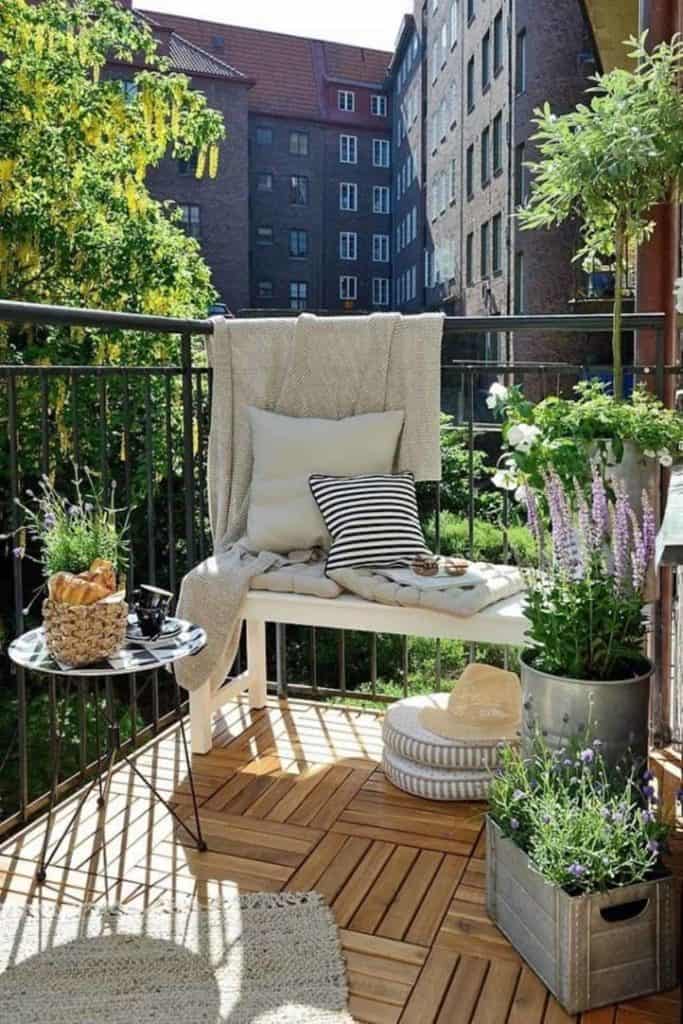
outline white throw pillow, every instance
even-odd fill
[[[404,419],[404,411],[366,414],[339,420],[289,417],[249,407],[253,455],[253,464],[247,527],[247,543],[251,551],[270,551],[286,554],[292,551],[317,546],[329,548],[331,539],[309,487],[309,477],[314,474],[351,475],[392,472]]]

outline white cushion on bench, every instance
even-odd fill
[[[385,748],[383,756],[382,767],[385,774],[390,781],[399,788],[413,795],[429,799],[448,801],[473,800],[482,800],[486,798],[491,777],[490,772],[478,771],[459,771],[418,764],[400,756]]]

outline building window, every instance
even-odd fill
[[[481,68],[482,90],[484,93],[489,88],[491,76],[491,40],[490,31],[487,30],[482,39],[482,61]]]
[[[388,262],[390,257],[389,250],[390,235],[385,234],[373,234],[372,239],[372,262]]]
[[[338,90],[338,106],[339,110],[349,112],[355,112],[355,94],[353,91],[345,90]]]
[[[502,215],[499,213],[493,217],[492,226],[492,270],[494,275],[499,275],[502,271]]]
[[[197,239],[201,237],[201,228],[200,209],[197,204],[190,204],[182,203],[177,205],[180,212],[181,225],[186,234]]]
[[[449,202],[453,204],[456,200],[457,194],[457,163],[456,159],[451,159],[450,163],[449,180]]]
[[[385,186],[373,186],[373,213],[386,214],[390,214],[390,189]]]
[[[440,38],[441,46],[441,64],[443,68],[447,62],[448,52],[448,22],[444,21],[441,28]]]
[[[270,280],[260,280],[257,285],[257,296],[261,299],[273,299],[273,282]]]
[[[258,126],[257,125],[255,135],[257,145],[271,145],[273,141],[273,133],[272,128],[264,126]]]
[[[291,309],[300,310],[306,309],[308,294],[308,283],[300,281],[291,281],[289,285],[289,305]]]
[[[494,175],[500,174],[503,169],[503,121],[502,112],[499,112],[493,120],[493,171]]]
[[[309,253],[308,240],[308,231],[300,229],[291,229],[289,232],[289,256],[295,258],[302,258],[307,257]]]
[[[387,117],[387,97],[383,95],[372,95],[370,104],[371,114],[374,116],[383,117]]]
[[[521,143],[515,147],[514,168],[514,194],[516,206],[520,206],[527,202],[527,176],[525,164],[525,144]]]
[[[309,199],[309,178],[299,175],[292,175],[290,178],[290,205],[304,206],[308,205]]]
[[[342,134],[339,138],[339,159],[341,163],[357,164],[357,136]]]
[[[389,278],[380,278],[374,277],[372,280],[372,303],[376,306],[389,306]]]
[[[289,151],[291,155],[305,156],[309,156],[309,136],[307,132],[299,131],[291,131],[289,137]]]
[[[435,39],[432,45],[431,55],[432,73],[432,83],[436,82],[439,72],[440,65],[439,54],[439,43],[438,39]]]
[[[342,260],[357,260],[357,232],[339,232],[339,258]]]
[[[466,240],[466,284],[470,287],[473,283],[473,271],[474,249],[474,233],[468,233]]]
[[[273,188],[273,177],[272,173],[267,172],[257,173],[256,184],[257,191],[265,191],[270,192]]]
[[[516,93],[519,94],[526,92],[526,80],[527,76],[526,59],[526,29],[522,29],[517,35],[516,40],[516,56],[515,83]]]
[[[475,101],[475,58],[473,55],[468,62],[467,69],[467,107],[469,113],[474,109]]]
[[[132,103],[137,98],[138,92],[138,87],[136,81],[129,79],[118,79],[118,85],[126,103]]]
[[[413,242],[417,237],[417,207],[413,206],[411,213],[411,235]]]
[[[488,126],[481,132],[481,183],[482,187],[486,187],[490,180],[490,129]]]
[[[353,212],[357,211],[358,205],[358,192],[356,183],[340,183],[340,196],[339,200],[340,210]]]
[[[481,225],[480,234],[480,271],[482,279],[489,277],[489,263],[490,255],[489,251],[490,229],[490,225],[488,221]]]
[[[341,300],[357,300],[357,277],[355,276],[344,275],[339,277],[339,296]]]
[[[440,209],[440,213],[444,213],[446,209],[448,200],[447,198],[448,194],[448,177],[446,171],[442,171],[439,177],[439,195],[440,201],[439,205]]]
[[[494,75],[498,75],[503,67],[503,47],[504,43],[503,36],[503,12],[502,8],[495,16],[493,24],[493,67]]]
[[[258,245],[273,245],[273,228],[268,226],[260,226],[256,228],[256,240]]]
[[[514,315],[522,314],[525,310],[525,292],[524,269],[524,259],[522,251],[516,251],[515,256],[514,279],[514,296],[513,300],[514,306]]]
[[[386,168],[390,166],[390,144],[388,140],[378,139],[373,139],[372,148],[372,158],[373,166]]]
[[[467,12],[468,24],[474,19],[475,15],[475,0],[467,0]]]
[[[472,199],[474,192],[474,145],[470,145],[467,150],[466,155],[466,194],[468,199]]]
[[[449,116],[450,126],[454,127],[457,121],[457,109],[458,97],[457,80],[455,79],[450,83],[449,94],[449,102],[448,106],[449,110]]]
[[[197,154],[193,153],[190,158],[186,160],[182,159],[177,161],[177,167],[179,175],[184,176],[195,176],[197,165]]]
[[[441,141],[444,141],[446,137],[448,129],[448,108],[445,96],[441,101],[438,110],[439,135]]]
[[[449,11],[449,26],[450,44],[452,50],[457,43],[458,29],[458,22],[459,0],[451,0]]]

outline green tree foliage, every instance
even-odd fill
[[[215,174],[224,127],[220,113],[209,109],[202,94],[192,89],[186,76],[170,73],[168,61],[156,54],[156,45],[148,26],[112,0],[47,0],[35,6],[23,0],[3,0],[0,16],[0,250],[0,295],[12,299],[183,316],[205,311],[214,294],[209,273],[196,242],[184,235],[172,205],[151,198],[144,177],[167,153],[185,159],[198,150],[197,175]],[[142,57],[146,68],[135,76],[135,88],[124,90],[121,82],[101,77],[107,60],[127,61]],[[100,337],[93,354],[115,360],[120,354],[119,344],[106,354]]]
[[[614,389],[617,400],[624,396],[621,345],[621,319],[626,255],[630,247],[649,239],[653,231],[652,211],[656,205],[669,199],[680,178],[683,165],[683,102],[679,82],[683,64],[683,44],[678,36],[648,52],[646,34],[639,39],[631,38],[626,44],[635,63],[634,70],[618,68],[594,78],[591,101],[562,116],[553,115],[549,103],[535,112],[538,130],[534,137],[540,152],[540,160],[529,165],[534,173],[530,202],[518,215],[523,228],[552,227],[574,217],[582,223],[583,246],[577,257],[590,266],[595,259],[613,258],[615,262],[615,292],[613,340]]]

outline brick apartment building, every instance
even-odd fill
[[[515,224],[515,208],[526,197],[532,110],[547,100],[560,112],[578,102],[594,69],[590,35],[579,0],[418,0],[402,21],[393,53],[145,11],[163,49],[225,115],[228,132],[216,181],[197,180],[187,166],[166,160],[150,179],[154,193],[180,203],[187,230],[199,238],[221,298],[230,308],[399,309],[409,312],[440,308],[455,314],[484,315],[570,311],[576,288],[573,231],[521,232]],[[518,338],[517,357],[533,358],[535,342]],[[497,340],[492,334],[485,354],[496,356]],[[544,359],[552,354],[543,338]]]

